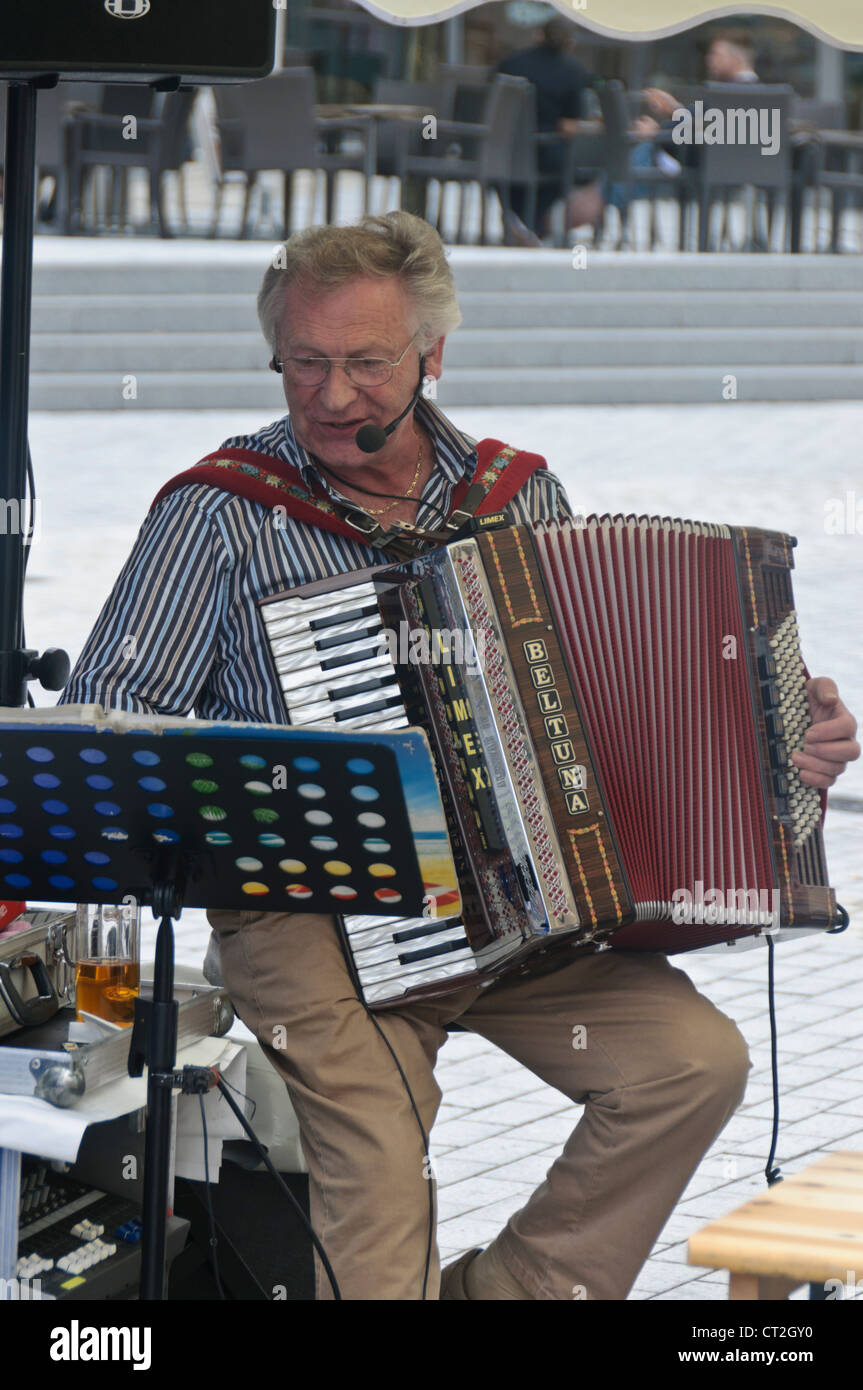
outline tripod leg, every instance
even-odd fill
[[[172,1088],[165,1076],[173,1071],[176,1060],[178,1007],[173,997],[174,957],[174,938],[171,918],[167,915],[161,918],[156,944],[152,1005],[149,1010],[147,1112],[143,1188],[143,1223],[140,1298],[144,1301],[164,1301],[166,1290],[166,1247],[168,1192],[170,1177],[172,1114]]]

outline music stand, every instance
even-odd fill
[[[130,1038],[129,1072],[137,1076],[148,1065],[141,1283],[142,1300],[165,1297],[165,1243],[170,1157],[171,1094],[175,1086],[177,1005],[173,998],[174,921],[185,906],[384,915],[429,915],[423,862],[433,851],[436,879],[440,878],[441,850],[449,851],[444,817],[427,740],[419,730],[353,734],[266,725],[151,718],[70,706],[30,717],[11,711],[0,717],[0,887],[42,901],[117,902],[133,897],[159,917],[152,1001],[137,1000]],[[447,873],[457,885],[451,857]]]

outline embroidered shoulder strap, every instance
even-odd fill
[[[354,539],[372,547],[385,548],[394,535],[360,510],[338,507],[320,484],[307,485],[296,468],[279,458],[251,450],[227,449],[208,454],[197,464],[175,476],[160,489],[152,505],[187,483],[203,484],[243,496],[269,507],[284,506],[286,515],[304,523]],[[478,464],[472,481],[462,479],[454,490],[447,530],[451,534],[473,515],[488,514],[505,507],[534,472],[547,467],[544,457],[516,449],[497,440],[485,439],[477,443]]]

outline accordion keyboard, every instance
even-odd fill
[[[290,723],[295,726],[326,723],[335,725],[340,731],[405,728],[409,725],[372,583],[365,583],[310,597],[290,597],[265,606],[262,611],[275,666]]]
[[[342,731],[405,728],[409,724],[373,584],[362,583],[307,597],[289,597],[264,605],[261,612],[290,725],[330,724]],[[417,986],[475,973],[479,964],[463,923],[457,918],[404,918],[344,915],[341,922],[350,947],[350,958],[367,1003],[391,1001]]]

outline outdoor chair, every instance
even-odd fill
[[[859,151],[847,152],[816,139],[812,153],[812,166],[811,181],[815,189],[816,201],[819,205],[821,191],[826,190],[830,196],[830,238],[829,249],[832,254],[838,254],[843,214],[849,206],[861,206],[863,202],[863,171],[860,166],[861,155]],[[855,168],[833,168],[835,158],[844,154],[853,162]]]
[[[417,154],[405,154],[398,176],[403,180],[412,175],[437,182],[440,188],[435,224],[439,231],[444,187],[450,181],[461,185],[457,238],[460,243],[464,240],[465,206],[464,185],[479,183],[482,198],[481,245],[489,244],[489,194],[495,190],[505,207],[508,203],[510,186],[515,180],[512,164],[512,150],[517,140],[519,121],[523,112],[523,91],[528,85],[524,79],[497,74],[486,91],[483,118],[480,122],[449,120],[438,121],[436,141],[425,142],[429,148]]]
[[[830,129],[835,130],[847,128],[847,111],[844,101],[829,101],[812,98],[802,98],[794,94],[791,105],[791,120],[818,129]]]
[[[359,171],[363,176],[363,211],[367,213],[370,183],[376,169],[376,134],[374,121],[368,117],[340,116],[320,119],[315,112],[315,77],[311,68],[295,67],[249,85],[214,87],[220,148],[220,175],[216,187],[211,236],[217,233],[225,186],[233,175],[244,183],[245,193],[240,235],[246,237],[252,197],[261,171],[279,171],[283,177],[283,210],[285,235],[289,234],[293,172],[300,170],[325,172],[326,223],[333,223],[336,174],[341,171]],[[339,138],[348,131],[360,136],[360,150],[326,150],[325,141],[329,138]]]
[[[697,156],[692,167],[693,186],[698,208],[698,250],[708,250],[710,220],[713,207],[719,198],[724,202],[723,223],[717,245],[720,250],[725,239],[727,201],[730,194],[741,189],[754,190],[756,205],[747,212],[747,233],[744,249],[769,249],[774,217],[779,203],[784,204],[787,241],[792,185],[792,148],[789,119],[793,90],[787,85],[766,86],[761,84],[719,85],[704,89],[705,106],[724,112],[737,108],[756,111],[760,129],[760,111],[765,110],[778,112],[779,129],[778,150],[772,155],[762,154],[759,143],[729,143],[703,144],[696,147]],[[767,218],[763,238],[757,226],[757,196],[761,191],[767,194]]]
[[[677,170],[653,164],[635,168],[633,164],[633,150],[645,139],[631,130],[633,109],[622,83],[611,79],[600,88],[599,95],[605,131],[603,167],[607,188],[615,184],[623,193],[623,206],[619,209],[621,222],[617,247],[629,240],[629,222],[633,190],[640,186],[646,188],[650,204],[650,247],[655,247],[657,238],[657,196],[676,196],[679,209],[679,246],[683,249],[686,236],[688,203],[691,193],[691,180],[689,172],[683,164]]]
[[[423,147],[422,126],[420,121],[413,122],[395,118],[391,120],[379,119],[377,123],[376,174],[388,178],[399,177],[407,154],[420,155]],[[440,82],[414,82],[398,79],[381,78],[375,85],[372,102],[381,105],[401,105],[422,107],[424,112],[439,120],[453,116],[448,104],[449,93],[446,97]],[[400,182],[400,206],[404,206],[404,189]]]
[[[35,163],[36,173],[37,220],[46,221],[45,213],[50,209],[50,218],[54,218],[65,186],[62,125],[64,115],[71,105],[88,103],[95,108],[101,96],[101,85],[93,83],[58,83],[57,87],[38,89],[37,100]],[[0,82],[0,172],[5,158],[7,84]],[[40,197],[44,180],[51,180],[51,192]]]
[[[181,168],[187,159],[187,126],[197,93],[193,92],[155,93],[152,89],[132,85],[104,87],[100,112],[74,111],[64,118],[64,141],[66,189],[63,228],[66,235],[84,231],[83,203],[84,187],[88,174],[100,167],[111,170],[113,183],[113,215],[126,225],[126,174],[131,167],[148,170],[151,220],[162,238],[172,237],[163,201],[163,175],[171,171],[177,175],[183,224],[188,225]],[[136,121],[135,138],[124,138],[125,119],[131,115]]]

